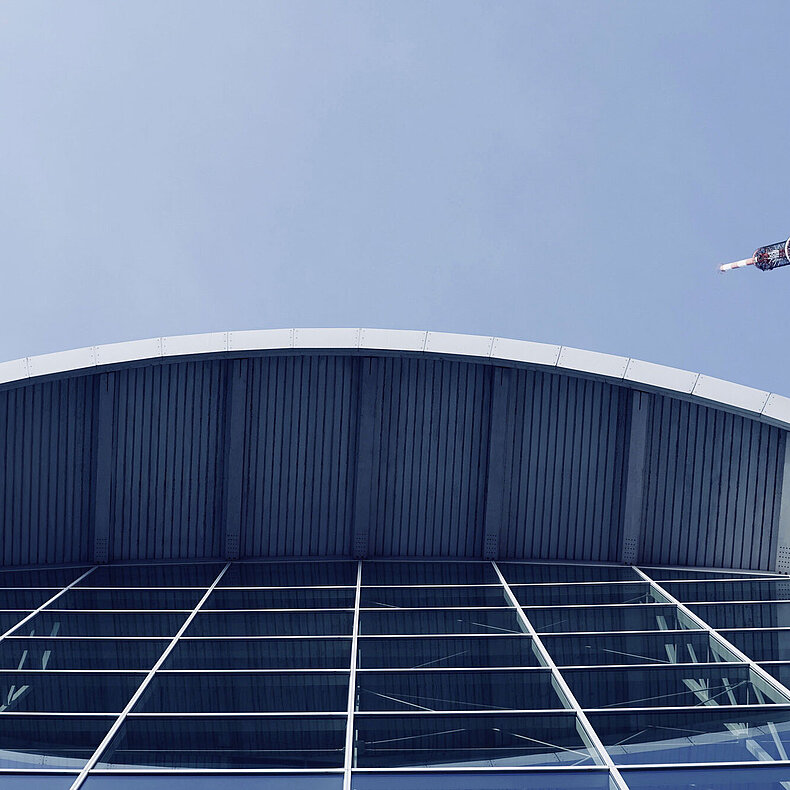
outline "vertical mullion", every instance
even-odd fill
[[[98,565],[93,565],[92,567],[53,596],[12,626],[4,633],[0,637],[0,642],[14,632],[25,623],[29,621],[44,609],[79,583],[96,569]]]
[[[766,671],[753,659],[727,640],[715,629],[685,605],[667,591],[658,583],[636,566],[631,566],[646,582],[650,583],[652,589],[671,603],[675,605],[693,622],[724,646],[740,660],[748,664],[751,670],[767,684],[790,701],[790,690],[777,679]]]
[[[104,750],[108,747],[124,722],[128,714],[141,697],[152,680],[155,674],[175,647],[179,639],[189,626],[199,611],[213,591],[230,565],[228,561],[218,575],[192,610],[167,646],[158,660],[149,671],[131,698],[79,774],[69,790],[76,790],[81,787],[91,770],[95,766]]]
[[[353,761],[354,731],[354,712],[356,696],[356,675],[360,609],[361,591],[362,560],[358,560],[352,637],[351,648],[351,657],[347,709],[347,726],[344,759],[344,790],[351,790],[351,773]]]
[[[504,589],[506,597],[510,603],[515,609],[518,617],[532,639],[541,659],[551,671],[554,680],[570,705],[587,737],[600,758],[609,770],[611,779],[618,790],[628,790],[628,787],[607,751],[566,682],[555,662],[541,640],[499,568],[496,561],[492,561],[492,565]]]

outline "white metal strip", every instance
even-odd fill
[[[362,566],[362,559],[358,561],[354,616],[351,646],[351,656],[347,711],[347,724],[344,759],[344,790],[351,790],[354,740],[354,712],[356,696],[356,680],[360,609]]]

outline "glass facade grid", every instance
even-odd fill
[[[0,777],[68,772],[66,787],[132,772],[226,771],[286,777],[350,778],[416,770],[426,777],[461,771],[472,789],[475,777],[508,771],[522,775],[525,788],[540,771],[563,788],[585,771],[608,778],[617,787],[640,786],[654,767],[761,763],[790,766],[790,595],[788,578],[726,571],[702,578],[699,570],[655,569],[657,581],[642,569],[611,565],[507,562],[351,561],[297,562],[261,562],[134,565],[10,572],[7,584],[0,579],[0,685]]]

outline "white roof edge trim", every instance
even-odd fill
[[[732,409],[759,417],[790,430],[790,398],[701,374],[630,358],[562,346],[505,338],[416,330],[360,328],[289,328],[281,329],[230,331],[154,338],[93,346],[0,362],[0,384],[101,366],[176,356],[246,351],[299,349],[372,350],[419,352],[454,356],[487,358],[556,368],[644,386],[649,389],[682,396],[693,401]]]

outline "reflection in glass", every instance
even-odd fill
[[[696,790],[787,790],[788,780],[788,770],[786,766],[753,765],[755,766],[738,766],[698,768],[625,770],[622,774],[631,790],[678,790],[682,788],[692,788]]]
[[[615,604],[660,603],[667,602],[648,582],[634,583],[563,585],[541,585],[513,586],[511,589],[520,603],[525,606],[545,606]]]
[[[126,637],[135,636],[158,637],[173,637],[186,619],[189,612],[61,612],[44,610],[13,632],[15,636],[77,636]]]
[[[204,593],[199,589],[139,589],[131,588],[87,589],[82,588],[69,590],[55,600],[46,610],[155,610],[159,609],[192,610],[197,604]]]
[[[692,602],[709,601],[713,602],[736,601],[765,601],[790,599],[790,578],[781,580],[704,582],[672,583],[663,585],[664,590],[681,602]]]
[[[114,717],[69,717],[67,727],[62,717],[34,716],[16,716],[12,714],[0,715],[0,768],[9,769],[57,768],[80,769],[86,764],[114,721]]]
[[[213,563],[204,564],[147,564],[124,566],[102,566],[97,568],[80,583],[79,587],[198,587],[206,589],[213,583],[223,568],[223,564]]]
[[[33,672],[0,672],[0,712],[34,712],[119,713],[145,678],[145,674],[121,673],[99,673],[95,674],[49,671]]]
[[[535,629],[539,632],[632,631],[648,631],[696,629],[696,624],[674,605],[646,605],[644,606],[625,606],[527,609],[526,614]]]
[[[292,612],[199,612],[184,634],[190,636],[268,636],[301,635],[305,636],[350,635],[353,628],[353,612],[311,612],[296,611]]]
[[[430,711],[451,710],[473,711],[478,710],[560,709],[565,707],[553,685],[551,672],[547,670],[446,672],[442,671],[402,672],[357,672],[357,710],[374,711],[426,710]]]
[[[0,609],[7,610],[34,610],[61,591],[57,589],[6,589],[0,588]]]
[[[408,587],[404,588],[392,587],[375,587],[363,588],[361,592],[361,607],[385,608],[474,607],[498,607],[510,605],[501,586],[467,586],[465,587]]]
[[[754,660],[760,661],[771,660],[790,660],[790,630],[767,630],[761,631],[736,630],[732,631],[721,631],[721,636]]]
[[[621,713],[589,713],[588,718],[616,763],[621,765],[757,761],[783,760],[790,745],[790,709],[750,708],[721,709],[702,707],[694,710]]]
[[[224,712],[346,712],[348,697],[348,675],[344,673],[217,673],[171,673],[161,672],[156,674],[134,709],[134,713],[185,712],[189,713]]]
[[[26,570],[0,571],[0,587],[36,587],[61,589],[67,586],[86,573],[89,567],[78,567],[74,568],[45,568]]]
[[[364,611],[360,613],[360,633],[368,635],[391,634],[489,633],[494,634],[521,633],[522,629],[515,609],[499,609],[455,610],[398,610]]]
[[[203,718],[182,716],[176,718],[135,716],[128,716],[118,733],[100,758],[97,768],[144,768],[149,767],[234,769],[251,768],[342,768],[346,722],[346,717],[215,717]]]
[[[774,677],[787,688],[790,681],[790,664],[764,664],[761,665],[763,669]]]
[[[396,561],[384,562],[363,562],[362,581],[363,586],[390,585],[458,585],[499,584],[499,579],[490,562],[400,562]]]
[[[351,790],[436,790],[612,790],[607,770],[593,770],[577,771],[566,769],[554,772],[544,770],[539,772],[523,771],[516,773],[492,772],[469,774],[460,772],[446,773],[355,773],[352,777]]]
[[[84,790],[343,790],[343,773],[327,774],[302,773],[298,774],[265,774],[203,775],[189,774],[185,775],[171,774],[133,775],[116,774],[90,775],[83,786]]]
[[[769,704],[774,703],[790,703],[787,699],[752,671],[748,665],[691,666],[604,669],[564,670],[563,676],[583,708],[705,706]]]
[[[705,631],[686,631],[627,634],[596,634],[552,636],[547,634],[541,640],[557,665],[562,666],[583,665],[587,666],[623,664],[669,664],[692,663],[737,662],[739,658]]]
[[[350,667],[351,639],[235,639],[226,641],[215,639],[187,639],[181,638],[164,664],[163,669],[309,669],[313,668],[346,669]]]
[[[169,644],[169,640],[112,639],[26,638],[10,637],[0,641],[0,669],[52,670],[71,669],[147,670],[153,666]]]
[[[739,571],[714,571],[691,569],[670,569],[651,567],[642,567],[641,569],[644,573],[657,582],[677,580],[695,579],[704,580],[729,579],[753,579],[770,578],[770,575],[766,577]]]
[[[358,644],[358,668],[379,668],[391,667],[416,668],[429,667],[442,668],[465,667],[529,667],[538,666],[539,662],[530,636],[523,636],[410,638],[406,639],[390,638],[386,639],[360,638]]]
[[[224,587],[244,586],[253,587],[312,586],[355,586],[357,579],[357,562],[347,561],[322,561],[315,562],[298,562],[294,561],[253,563],[233,563],[223,576],[219,586]]]
[[[738,628],[783,627],[790,626],[790,601],[781,603],[756,603],[746,604],[742,603],[722,604],[694,604],[688,607],[711,626],[718,629],[723,628]]]
[[[315,609],[354,608],[355,600],[355,588],[331,589],[290,588],[292,589],[216,589],[201,608],[210,610],[233,609]]]
[[[630,567],[622,566],[556,564],[533,564],[507,563],[499,562],[498,567],[509,584],[554,583],[608,581],[640,581],[643,579]]]
[[[500,714],[496,716],[460,715],[446,716],[438,715],[366,716],[359,714],[354,718],[356,741],[355,745],[356,767],[452,766],[467,767],[498,765],[508,766],[583,765],[594,763],[592,753],[579,734],[575,714]]]

